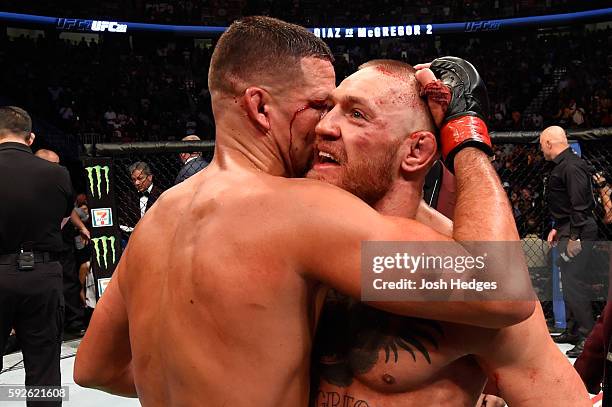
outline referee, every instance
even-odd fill
[[[34,156],[30,148],[35,136],[31,131],[31,119],[27,112],[17,107],[3,106],[0,110],[0,190],[2,194],[0,201],[0,349],[4,349],[10,330],[14,328],[23,353],[26,376],[25,381],[26,386],[60,386],[61,381],[59,364],[63,321],[62,269],[58,259],[58,252],[63,248],[60,227],[63,218],[69,216],[72,210],[73,191],[69,175],[65,168]],[[61,406],[61,401],[28,402],[28,406]]]
[[[558,244],[560,256],[558,263],[560,267],[563,286],[563,294],[566,305],[568,320],[567,331],[555,338],[556,343],[572,343],[577,345],[565,353],[569,357],[575,358],[580,355],[584,347],[585,340],[594,325],[589,289],[585,281],[585,275],[595,240],[598,236],[598,227],[593,215],[594,203],[591,182],[592,175],[586,162],[574,153],[570,147],[564,130],[556,125],[545,129],[540,135],[540,145],[545,159],[554,163],[548,182],[548,205],[555,222],[555,228],[548,234],[548,243]]]

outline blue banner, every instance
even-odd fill
[[[443,34],[490,32],[519,28],[532,27],[538,28],[591,22],[612,20],[612,8],[550,15],[491,20],[469,21],[452,23],[430,24],[410,23],[398,25],[376,26],[359,26],[345,27],[329,26],[308,28],[318,36],[327,39],[342,38],[389,38],[424,37]],[[0,12],[0,22],[22,26],[28,26],[38,28],[55,28],[62,31],[71,31],[97,33],[103,32],[120,33],[142,32],[159,33],[167,33],[190,36],[215,37],[223,33],[228,27],[216,26],[192,26],[156,24],[89,19],[62,18],[3,12]]]

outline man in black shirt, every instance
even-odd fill
[[[0,202],[0,349],[2,349],[12,327],[14,327],[22,348],[26,373],[25,386],[60,386],[60,353],[63,317],[62,270],[57,254],[62,250],[61,221],[72,213],[73,191],[67,169],[33,155],[30,146],[35,138],[31,130],[31,120],[27,112],[17,107],[0,107],[0,188],[2,195]],[[60,406],[62,400],[31,404],[29,400],[28,405]]]
[[[556,125],[542,131],[540,138],[540,145],[545,159],[554,163],[548,182],[548,204],[556,226],[548,234],[548,243],[554,244],[558,243],[560,257],[558,261],[561,271],[563,292],[567,310],[568,326],[567,331],[555,339],[556,342],[565,342],[576,343],[575,347],[567,352],[568,357],[578,357],[582,351],[586,337],[594,325],[589,292],[584,280],[584,273],[593,248],[593,243],[597,238],[598,232],[596,223],[592,213],[594,206],[591,183],[591,176],[589,168],[585,161],[578,157],[569,146],[564,130]]]

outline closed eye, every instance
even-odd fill
[[[327,104],[328,103],[322,102],[311,102],[309,106],[310,106],[310,108],[317,110],[322,110],[326,111],[330,109],[332,107]]]
[[[320,112],[320,119],[322,119],[333,107],[331,104],[323,101],[321,102],[311,102],[310,105],[311,108]]]

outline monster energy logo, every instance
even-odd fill
[[[87,167],[85,168],[87,172],[91,194],[95,199],[94,184],[95,182],[98,198],[102,198],[102,191],[101,187],[102,181],[102,173],[104,173],[104,178],[106,182],[106,194],[110,193],[109,192],[109,171],[110,171],[108,166],[101,166],[97,165],[92,167]]]
[[[102,255],[105,269],[108,269],[107,256],[109,252],[108,248],[109,244],[112,252],[112,261],[111,265],[115,263],[116,259],[115,248],[115,237],[103,236],[99,238],[92,238],[91,240],[93,243],[97,263],[100,268],[102,267],[100,259],[102,253]]]

